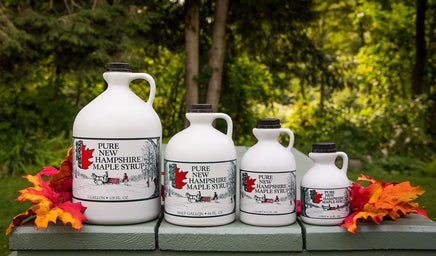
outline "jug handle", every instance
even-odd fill
[[[347,174],[348,164],[348,157],[346,153],[342,152],[337,152],[337,156],[342,158],[343,160],[343,162],[341,170],[342,171],[346,174]]]
[[[225,120],[227,124],[227,131],[226,135],[231,139],[232,139],[233,125],[231,118],[227,114],[221,113],[215,113],[215,119],[220,118]]]
[[[286,128],[280,128],[280,133],[285,133],[289,135],[289,143],[286,149],[290,152],[294,144],[294,135],[292,131],[290,129]]]
[[[145,80],[149,83],[150,87],[150,91],[147,103],[148,103],[152,104],[154,100],[155,96],[156,87],[155,86],[155,82],[153,78],[149,74],[145,73],[131,73],[130,78],[130,82],[137,79],[141,79]]]

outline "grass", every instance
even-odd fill
[[[8,255],[10,252],[8,248],[8,236],[5,235],[5,232],[11,222],[13,217],[30,207],[30,202],[20,202],[15,200],[19,195],[18,191],[27,187],[31,186],[31,183],[24,179],[18,176],[13,177],[0,179],[1,184],[0,189],[0,205],[2,206],[2,210],[0,212],[0,256]]]
[[[3,208],[0,212],[0,230],[1,234],[0,247],[0,256],[7,256],[10,252],[8,248],[8,237],[4,234],[14,216],[26,210],[31,204],[27,202],[19,202],[14,200],[19,196],[18,190],[31,186],[31,184],[26,180],[18,176],[0,179],[2,185],[0,187],[0,204]],[[397,182],[410,181],[412,186],[419,186],[426,192],[415,201],[424,206],[428,215],[432,220],[436,221],[436,189],[433,187],[436,182],[436,176],[424,176],[420,174],[402,173],[394,173],[366,170],[362,171],[350,170],[348,174],[349,179],[353,181],[362,173],[371,177],[377,180],[381,180],[385,182]]]

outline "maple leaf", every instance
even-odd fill
[[[51,176],[50,185],[56,192],[60,194],[64,201],[70,201],[72,198],[72,175],[73,149],[70,145],[67,155],[65,159],[61,164],[60,170],[58,170],[52,167],[47,167],[40,173],[46,175]],[[45,174],[47,169],[52,171]]]
[[[315,194],[315,197],[314,202],[318,204],[318,203],[322,202],[321,198],[322,200],[322,194],[318,194],[315,190],[314,196]]]
[[[82,155],[81,164],[83,169],[88,169],[88,167],[93,163],[88,160],[93,157],[92,154],[94,150],[95,149],[86,149],[86,147],[82,142],[81,149],[82,152],[81,157]]]
[[[13,218],[13,221],[6,232],[8,235],[12,230],[13,228],[22,224],[23,220],[32,217],[38,229],[47,227],[49,222],[55,222],[59,218],[64,224],[71,223],[72,227],[78,230],[82,227],[82,222],[87,220],[82,213],[86,208],[81,205],[81,203],[72,203],[69,201],[62,201],[59,193],[56,193],[50,185],[50,181],[44,181],[41,176],[41,173],[46,174],[51,172],[54,170],[50,169],[34,175],[36,176],[31,175],[23,176],[35,186],[18,191],[22,194],[16,199],[19,201],[25,201],[29,200],[33,204],[26,212],[19,214]]]
[[[254,187],[256,179],[254,179],[250,178],[248,174],[246,176],[246,185],[247,183],[246,188],[247,192],[252,192],[254,189]]]
[[[175,167],[175,188],[180,189],[181,189],[188,183],[183,181],[185,179],[188,172],[186,172],[180,171],[180,168],[177,167],[177,164]]]
[[[371,178],[368,176],[361,174],[361,176],[357,178],[357,181],[365,181],[369,182],[373,184],[377,182],[375,179]]]
[[[418,204],[412,201],[425,192],[418,187],[420,186],[412,187],[409,182],[395,183],[385,183],[381,181],[377,181],[362,174],[353,184],[350,190],[350,201],[351,209],[353,213],[343,220],[345,221],[339,226],[347,228],[349,232],[355,233],[357,226],[357,221],[361,220],[365,221],[370,220],[378,224],[387,217],[395,220],[404,215],[412,213],[416,213],[424,217],[428,218],[427,214],[421,208]],[[372,183],[367,187],[363,187],[356,181],[366,181]]]
[[[310,192],[310,196],[314,203],[319,204],[321,201],[322,203],[322,195],[324,194],[319,194],[315,191],[317,190],[311,190]]]
[[[49,222],[55,223],[58,218],[66,225],[67,223],[71,223],[72,227],[79,231],[83,227],[82,222],[88,220],[82,213],[86,208],[81,205],[81,203],[74,203],[67,201],[53,208],[49,209],[41,207],[35,211],[36,215],[35,224],[37,225],[37,229],[42,228],[47,228]]]

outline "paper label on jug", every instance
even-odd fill
[[[349,191],[348,187],[344,188],[335,188],[323,189],[315,188],[301,187],[301,215],[309,218],[324,219],[337,219],[344,218],[348,216],[350,212],[349,203]]]
[[[195,217],[199,218],[208,217],[218,217],[231,214],[235,212],[235,190],[236,160],[223,161],[217,162],[187,162],[173,161],[165,159],[165,213],[168,214],[183,217]]]
[[[146,138],[124,139],[90,138],[73,137],[73,197],[80,200],[104,202],[119,202],[136,201],[152,199],[160,196],[159,190],[160,145],[160,137]]]
[[[291,171],[275,172],[264,172],[241,170],[240,183],[241,184],[240,191],[241,196],[240,207],[241,212],[260,215],[277,215],[290,214],[296,212],[296,174],[295,170]]]

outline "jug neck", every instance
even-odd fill
[[[263,128],[261,129],[257,128],[253,128],[253,133],[254,135],[257,139],[259,143],[266,142],[277,142],[278,144],[278,140],[281,132],[279,129],[267,129]]]
[[[337,153],[336,152],[332,153],[317,153],[311,152],[310,151],[309,156],[315,163],[316,164],[330,164],[335,165],[335,161],[337,156]]]
[[[190,122],[190,126],[203,125],[212,126],[213,121],[216,119],[216,114],[214,113],[186,113],[186,117],[189,121]]]
[[[131,74],[133,73],[127,72],[109,72],[111,71],[103,73],[103,76],[108,85],[108,88],[129,88],[129,84],[131,81]]]

